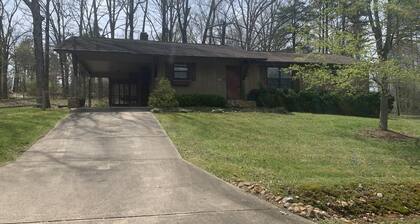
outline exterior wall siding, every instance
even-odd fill
[[[261,80],[261,66],[257,64],[249,64],[247,71],[245,80],[243,81],[244,83],[244,97],[246,98],[250,91],[254,89],[259,89],[263,84],[264,86],[263,80]]]
[[[207,94],[218,95],[227,98],[226,70],[226,66],[240,66],[239,61],[235,61],[223,60],[225,61],[206,59],[190,59],[188,60],[178,60],[171,63],[181,63],[184,61],[195,64],[195,79],[186,86],[179,86],[173,85],[173,88],[176,90],[177,94]],[[244,94],[245,99],[247,95],[252,89],[257,89],[263,84],[261,78],[261,66],[257,64],[249,64],[247,70],[245,79],[243,80]],[[157,67],[157,77],[166,76],[172,71],[168,71],[168,61],[160,60]]]
[[[225,65],[219,63],[213,62],[196,62],[195,64],[196,72],[195,76],[195,80],[191,81],[188,86],[174,86],[174,88],[178,94],[210,94],[219,95],[225,97],[226,95],[226,77],[225,75],[226,71]]]

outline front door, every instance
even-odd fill
[[[227,99],[235,100],[236,99],[240,99],[241,82],[240,75],[240,67],[238,66],[227,66],[226,69],[226,73],[227,93]]]
[[[110,102],[111,106],[134,106],[138,105],[138,86],[136,82],[131,82],[124,80],[112,80],[110,84],[111,89],[110,98]]]

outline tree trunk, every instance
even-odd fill
[[[1,89],[3,89],[2,78],[1,73],[0,76],[0,98],[2,98],[2,94],[3,90]],[[1,64],[3,64],[2,61],[1,56],[0,59],[0,69],[3,65]]]
[[[92,1],[93,9],[94,18],[93,25],[93,33],[94,37],[99,37],[99,32],[98,15],[98,8],[96,2],[96,0],[94,0]]]
[[[18,62],[17,64],[15,60],[14,67],[14,74],[15,72],[14,76],[13,85],[12,89],[13,87],[13,92],[20,92],[21,80],[21,75],[18,74],[20,74]]]
[[[221,41],[221,45],[225,45],[226,41],[226,29],[227,25],[226,21],[223,21],[222,26]]]
[[[163,0],[161,1],[161,5],[162,23],[162,28],[161,41],[164,42],[168,42],[168,33],[167,16],[167,10],[168,8],[167,3],[168,5],[167,0]]]
[[[44,67],[43,84],[43,103],[42,108],[49,108],[51,107],[50,103],[49,94],[49,43],[50,37],[49,33],[50,25],[50,0],[47,0],[45,10],[46,10],[45,15],[46,15],[45,36],[45,59],[44,63],[45,69]]]
[[[395,89],[395,101],[397,116],[400,116],[401,114],[401,110],[400,93],[400,84],[399,80],[396,84]]]
[[[202,40],[202,44],[205,44],[208,36],[208,30],[209,30],[212,17],[212,16],[214,12],[215,4],[215,0],[212,0],[211,3],[209,10],[209,14],[207,16],[206,22],[203,34]]]
[[[135,11],[134,6],[134,0],[129,0],[129,22],[128,20],[129,24],[129,39],[132,40],[134,39],[134,15]]]
[[[2,79],[2,83],[1,81],[2,86],[1,89],[2,89],[1,96],[3,98],[8,98],[8,76],[7,78],[8,72],[8,67],[9,63],[8,62],[9,54],[7,51],[3,51],[2,58],[1,71],[1,75],[0,79]]]
[[[46,102],[45,96],[45,86],[43,85],[44,71],[44,54],[43,49],[42,26],[42,17],[40,11],[40,7],[39,0],[35,0],[29,1],[30,0],[25,0],[26,5],[27,4],[31,11],[33,19],[33,30],[34,52],[35,59],[36,75],[37,97],[37,105],[43,105],[43,102]]]
[[[379,125],[380,129],[385,131],[388,130],[388,107],[389,109],[388,102],[388,95],[382,91],[381,93],[380,102],[380,121]]]
[[[83,28],[84,18],[84,1],[86,0],[80,0],[80,10],[79,25],[79,37],[81,37],[83,33],[83,30],[84,26]]]

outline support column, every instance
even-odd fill
[[[80,85],[79,78],[79,72],[78,59],[76,55],[77,54],[72,54],[72,63],[73,69],[72,82],[71,95],[74,97],[78,97],[80,96],[79,85]]]
[[[247,76],[248,68],[248,62],[244,61],[245,62],[241,62],[240,67],[240,99],[244,100],[245,98],[246,100],[245,84],[245,80]]]
[[[88,107],[90,108],[92,107],[91,102],[91,97],[92,99],[91,92],[91,75],[89,75],[88,80]]]

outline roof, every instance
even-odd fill
[[[256,59],[265,60],[264,56],[237,48],[224,45],[189,44],[165,42],[138,40],[116,39],[99,38],[71,37],[55,47],[55,51],[82,52],[106,52],[151,55],[196,57],[219,58],[250,59]]]
[[[263,52],[261,53],[267,57],[266,61],[269,62],[273,62],[296,63],[315,63],[338,64],[350,64],[356,62],[353,58],[345,56],[340,55],[326,54],[318,54],[310,53],[312,54],[295,53],[273,52]]]
[[[186,57],[222,58],[240,59],[249,60],[259,60],[272,63],[315,63],[338,64],[350,64],[354,62],[353,58],[337,55],[315,54],[283,53],[285,52],[267,52],[247,51],[240,48],[224,45],[187,44],[183,43],[179,43],[137,40],[117,39],[99,38],[71,37],[55,47],[55,51],[72,52],[97,52],[120,53],[125,53],[139,55],[156,55],[163,56]]]

